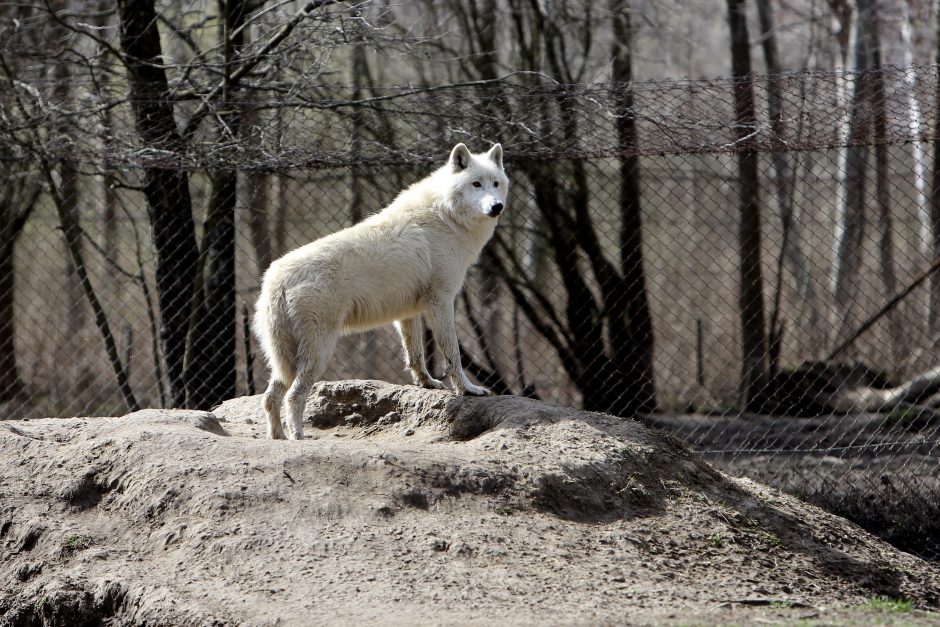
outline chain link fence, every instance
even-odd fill
[[[329,86],[261,91],[220,103],[214,118],[168,148],[142,142],[132,109],[156,103],[126,98],[126,85],[59,81],[14,84],[0,97],[4,186],[0,199],[0,418],[122,414],[135,407],[209,406],[227,397],[262,392],[268,374],[248,329],[262,272],[278,255],[361,220],[441,163],[457,141],[478,152],[502,141],[511,183],[508,209],[457,302],[459,334],[470,375],[496,391],[629,416],[680,436],[726,469],[793,492],[851,518],[907,548],[936,557],[940,548],[940,426],[933,395],[940,390],[938,368],[940,197],[935,193],[938,71],[933,67],[882,68],[865,73],[807,72],[749,78],[560,86],[528,74],[431,88]],[[397,336],[385,328],[342,338],[324,378],[372,378],[407,384]],[[160,230],[160,216],[182,210],[189,232]],[[753,118],[736,113],[734,91],[744,88],[753,95]],[[761,353],[746,368],[742,336],[758,333]],[[177,181],[184,193],[168,201],[167,181]],[[749,274],[741,272],[755,244],[759,255]],[[747,163],[756,164],[757,179],[741,176]],[[199,113],[197,101],[180,104],[184,113]]]

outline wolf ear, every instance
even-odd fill
[[[503,169],[503,150],[501,144],[497,143],[490,149],[487,153],[488,158],[500,168]]]
[[[458,172],[464,170],[469,166],[471,158],[471,153],[464,143],[458,143],[452,150],[449,158],[449,162],[451,165],[454,172]]]

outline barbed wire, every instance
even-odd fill
[[[532,74],[517,72],[491,81],[469,81],[430,87],[401,86],[374,88],[372,97],[356,97],[351,85],[318,85],[309,97],[225,99],[212,105],[218,110],[236,110],[251,122],[223,140],[205,132],[188,144],[183,152],[158,154],[139,148],[129,109],[131,99],[92,91],[93,84],[70,83],[72,97],[69,101],[41,103],[29,118],[7,115],[0,119],[0,132],[12,136],[54,124],[69,131],[69,142],[61,142],[62,132],[21,142],[21,151],[41,151],[54,159],[70,157],[98,165],[106,161],[125,167],[245,168],[271,170],[348,167],[353,164],[400,165],[427,163],[440,158],[442,147],[422,132],[428,124],[445,125],[449,136],[440,140],[503,141],[510,159],[591,159],[636,156],[825,150],[857,145],[927,143],[937,138],[935,93],[936,66],[915,66],[908,68],[885,67],[876,72],[814,71],[749,77],[755,93],[757,126],[743,138],[736,136],[732,102],[734,79],[683,80],[584,85],[547,84],[539,74],[537,86],[519,82]],[[852,101],[846,99],[860,79],[875,75],[888,86],[883,104],[887,126],[882,137],[852,137],[844,128]],[[620,145],[614,128],[619,115],[636,119],[639,139],[635,145]],[[770,124],[767,91],[773,81],[781,91],[783,103],[782,124]],[[350,110],[366,110],[371,118],[356,131],[365,139],[354,151],[349,141],[354,125]],[[618,94],[627,87],[632,91],[635,106],[618,114]],[[87,122],[106,111],[115,116],[104,139],[100,121],[88,126]],[[569,114],[575,119],[576,133],[561,131]],[[315,144],[290,142],[291,136],[316,137]],[[10,111],[9,95],[0,97],[0,107]],[[918,121],[911,122],[912,102],[918,104]],[[479,129],[499,127],[498,136],[481,133]],[[375,125],[387,125],[383,133],[376,134]],[[55,83],[47,83],[45,91],[55,91]],[[137,103],[156,102],[137,98]]]

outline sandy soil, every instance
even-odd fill
[[[940,573],[926,562],[891,547],[850,523],[759,484],[727,478],[674,439],[633,422],[512,397],[476,399],[376,382],[351,381],[321,384],[309,403],[306,441],[265,441],[258,396],[231,400],[211,413],[147,410],[119,418],[48,419],[0,423],[0,624],[345,624],[512,623],[539,624],[616,622],[717,624],[754,621],[893,622],[899,617],[867,606],[874,596],[911,599],[919,610],[902,614],[903,624],[931,624],[940,599]]]

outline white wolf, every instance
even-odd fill
[[[503,166],[503,148],[497,143],[487,153],[473,154],[461,142],[452,149],[448,163],[402,192],[387,208],[360,223],[296,249],[272,263],[264,275],[253,326],[271,370],[271,378],[263,399],[270,439],[285,438],[279,412],[286,393],[287,409],[287,435],[292,439],[303,438],[302,413],[311,387],[322,375],[340,335],[394,322],[403,342],[405,361],[416,385],[433,388],[445,387],[427,371],[423,346],[422,317],[426,320],[443,354],[452,388],[459,394],[484,395],[490,391],[470,383],[462,369],[455,327],[454,302],[468,271],[493,233],[505,205],[508,182]]]

